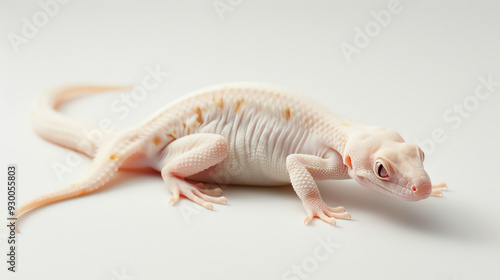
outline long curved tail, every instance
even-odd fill
[[[86,123],[69,119],[57,113],[55,109],[63,103],[74,98],[91,93],[102,91],[108,91],[124,89],[120,87],[90,87],[76,87],[68,88],[46,94],[42,99],[35,114],[34,123],[37,133],[48,140],[56,143],[84,153],[90,156],[95,157],[90,170],[78,182],[34,199],[26,204],[16,211],[15,217],[17,218],[37,208],[56,202],[92,193],[100,190],[103,185],[110,180],[124,162],[128,158],[140,150],[142,146],[143,135],[139,134],[137,129],[133,129],[115,134],[110,138],[105,141],[98,147],[94,144],[91,150],[80,150],[80,142],[82,138],[82,128],[87,129],[91,129],[95,127]]]
[[[32,115],[32,123],[37,134],[47,140],[54,143],[83,153],[91,157],[95,156],[99,144],[93,139],[89,139],[86,136],[94,130],[99,128],[95,125],[79,120],[69,118],[57,112],[56,109],[64,103],[82,96],[102,92],[124,90],[130,87],[82,86],[74,86],[72,87],[66,87],[46,92],[39,101],[35,110]]]

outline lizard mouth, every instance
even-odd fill
[[[371,188],[388,195],[394,197],[409,201],[416,201],[428,197],[428,194],[423,194],[417,197],[411,189],[398,185],[399,184],[390,183],[390,187],[385,186],[383,185],[379,185],[372,181],[366,178],[359,177],[363,183],[362,184]]]

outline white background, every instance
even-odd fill
[[[434,182],[446,181],[450,187],[443,198],[431,198],[416,203],[401,201],[362,187],[351,181],[319,183],[324,200],[331,206],[343,205],[354,216],[352,221],[339,220],[336,227],[315,219],[309,227],[302,224],[305,214],[300,201],[291,188],[231,187],[224,190],[229,205],[216,205],[213,211],[201,209],[184,199],[174,207],[167,205],[170,194],[157,173],[124,172],[103,192],[47,206],[34,212],[21,221],[18,252],[18,273],[8,273],[2,256],[1,279],[302,279],[286,272],[299,265],[310,279],[499,279],[500,242],[499,133],[500,86],[464,117],[452,122],[443,118],[444,113],[465,101],[472,102],[478,78],[492,76],[493,81],[500,81],[500,6],[497,1],[400,1],[401,10],[348,62],[339,45],[343,42],[354,45],[355,27],[363,29],[374,19],[370,12],[387,9],[388,1],[226,1],[235,7],[219,16],[211,1],[74,1],[60,6],[57,13],[16,51],[9,39],[11,32],[22,37],[23,16],[33,23],[32,17],[43,10],[37,1],[2,0],[0,8],[0,59],[1,183],[5,187],[7,164],[18,164],[19,203],[72,183],[85,173],[91,162],[86,157],[60,180],[53,169],[54,164],[64,164],[69,151],[39,138],[31,129],[29,115],[43,91],[60,85],[89,84],[113,85],[140,84],[149,67],[159,67],[170,75],[123,119],[109,105],[119,99],[120,93],[97,94],[68,104],[60,109],[66,115],[94,122],[110,117],[117,130],[133,127],[171,101],[201,87],[233,81],[257,81],[281,85],[303,93],[334,111],[356,122],[395,128],[409,142],[430,138],[436,128],[443,130],[445,140],[427,153],[425,166]],[[337,246],[322,260],[317,260],[318,239],[334,242]],[[1,255],[6,255],[6,226],[0,227]],[[5,212],[6,188],[2,187],[0,204],[2,216]]]

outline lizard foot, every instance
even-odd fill
[[[227,199],[224,196],[218,197],[209,196],[208,191],[215,191],[213,190],[207,190],[203,189],[203,184],[199,183],[195,184],[187,182],[180,178],[175,177],[171,177],[168,183],[169,188],[173,195],[169,202],[172,205],[176,203],[179,199],[180,195],[184,196],[194,202],[205,208],[212,210],[213,206],[211,202],[218,203],[227,203]]]
[[[222,196],[223,194],[223,192],[221,188],[216,186],[218,185],[217,184],[196,182],[198,183],[193,183],[198,189],[201,192],[206,195],[215,196]]]
[[[306,207],[307,215],[304,221],[305,224],[309,224],[314,217],[318,217],[322,220],[330,224],[335,225],[336,223],[336,218],[345,219],[351,219],[351,215],[345,211],[344,207],[340,206],[335,208],[327,206],[322,200],[320,206],[312,208],[308,207],[307,209]]]
[[[446,189],[448,188],[446,184],[444,183],[440,183],[436,185],[433,185],[432,187],[432,191],[431,195],[433,196],[437,196],[442,197],[443,195],[442,191],[441,190],[446,188]]]

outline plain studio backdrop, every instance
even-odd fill
[[[499,155],[500,87],[500,4],[496,1],[254,1],[234,0],[180,1],[24,1],[2,0],[0,10],[1,180],[0,213],[7,214],[7,164],[17,165],[18,203],[26,202],[38,195],[69,185],[86,173],[91,160],[41,139],[33,132],[29,116],[44,90],[66,85],[135,85],[135,90],[92,95],[60,107],[62,114],[122,130],[139,124],[173,100],[205,86],[236,81],[266,82],[296,90],[357,123],[395,128],[407,141],[419,143],[426,152],[425,166],[434,183],[445,182],[450,186],[444,197],[415,202],[405,202],[368,189],[350,180],[319,182],[322,197],[329,206],[344,206],[352,215],[352,221],[338,220],[336,227],[316,219],[308,226],[302,225],[306,213],[290,185],[278,188],[234,186],[224,188],[229,205],[214,205],[214,211],[201,209],[185,198],[173,207],[167,203],[171,196],[158,173],[121,172],[105,191],[44,207],[26,216],[21,222],[16,255],[16,274],[7,270],[8,264],[2,260],[1,279],[271,279],[499,279],[500,252]],[[0,227],[0,259],[6,259],[9,233],[6,226]],[[141,92],[143,79],[153,79],[156,86]]]

